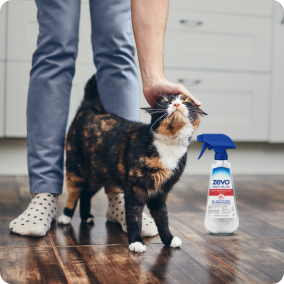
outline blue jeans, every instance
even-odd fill
[[[33,58],[28,95],[27,118],[27,141],[29,180],[31,193],[38,193],[45,192],[56,194],[61,194],[64,176],[64,161],[63,157],[65,134],[67,124],[72,80],[75,72],[75,64],[78,48],[78,36],[80,16],[80,0],[35,0],[38,7],[38,20],[40,28],[37,45]],[[137,71],[134,61],[134,49],[132,42],[130,0],[90,0],[90,8],[91,12],[93,57],[97,72],[97,82],[101,101],[105,109],[109,112],[123,117],[130,120],[139,121],[139,88],[137,76]]]

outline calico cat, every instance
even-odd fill
[[[83,222],[93,222],[93,217],[90,213],[92,196],[103,187],[123,189],[125,198],[126,223],[130,251],[143,252],[146,248],[141,236],[142,212],[146,203],[156,224],[162,241],[166,246],[181,247],[181,241],[178,237],[174,237],[169,230],[166,203],[167,195],[183,173],[186,163],[188,148],[192,135],[199,125],[201,116],[206,114],[186,96],[176,95],[162,97],[154,107],[144,108],[152,116],[150,125],[130,121],[115,115],[107,113],[101,105],[97,89],[95,74],[88,82],[86,86],[84,99],[69,129],[66,140],[66,180],[68,192],[68,200],[63,214],[68,217],[68,222],[60,223],[69,223],[73,215],[78,200],[80,197],[80,215]]]

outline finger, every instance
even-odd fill
[[[198,106],[200,106],[203,104],[195,98],[183,85],[179,85],[178,91],[182,94],[187,96],[191,98],[194,103]]]

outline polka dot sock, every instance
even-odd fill
[[[111,194],[107,194],[109,202],[108,211],[107,209],[106,217],[108,221],[113,222],[120,223],[124,232],[127,232],[127,230],[125,218],[125,207],[124,194],[122,193],[115,193]],[[143,212],[142,219],[142,237],[149,237],[154,236],[158,234],[158,231],[155,223],[153,219]]]
[[[9,228],[15,233],[22,235],[38,237],[45,236],[47,231],[49,230],[52,222],[56,216],[58,195],[47,193],[38,193],[40,194],[33,195],[32,199],[26,210],[20,215],[10,223]]]

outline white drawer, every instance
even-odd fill
[[[37,19],[37,8],[34,1],[26,1],[23,0],[19,1],[13,1],[9,2],[8,23],[8,60],[24,60],[31,61],[34,52],[37,46],[37,39],[39,32],[39,27]],[[91,29],[89,8],[89,4],[83,3],[81,6],[81,15],[79,37],[79,53],[77,58],[77,62],[82,63],[89,63],[93,62],[91,39]]]
[[[26,119],[27,96],[29,81],[29,74],[31,66],[29,63],[13,63],[9,62],[7,65],[7,85],[6,108],[6,137],[26,137],[27,132]],[[79,66],[76,67],[76,73],[72,85],[71,100],[69,116],[69,123],[71,122],[82,99],[85,85],[89,78],[95,73],[95,67],[90,63],[89,65]],[[16,79],[17,84],[14,83]]]
[[[272,20],[267,18],[253,18],[230,15],[230,16],[201,13],[182,12],[170,11],[165,41],[165,67],[172,67],[235,70],[270,71],[271,28]]]
[[[217,12],[224,13],[245,14],[265,16],[272,16],[273,4],[274,0],[213,0],[215,1],[209,0],[170,0],[170,10],[175,9],[186,11],[184,10],[192,11],[196,11]]]
[[[208,133],[223,133],[230,136],[235,141],[268,141],[269,102],[270,82],[270,75],[241,74],[210,72],[201,72],[177,70],[165,70],[167,79],[173,82],[182,83],[196,98],[202,102],[202,108],[208,115],[203,118],[197,134]]]
[[[2,62],[0,62],[0,137],[3,137],[4,133],[4,99],[4,63]]]
[[[5,58],[5,45],[6,41],[5,39],[6,21],[6,11],[7,3],[9,2],[7,2],[3,4],[0,11],[0,60],[6,59]]]

